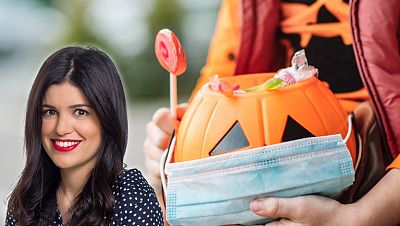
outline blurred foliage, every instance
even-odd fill
[[[167,0],[169,1],[161,0],[156,0],[154,7],[148,19],[149,23],[149,30],[154,34],[160,30],[167,27],[174,31],[177,34],[181,33],[181,23],[184,18],[184,10],[181,5],[177,0]]]
[[[93,2],[93,0],[70,0],[66,1],[62,0],[33,0],[43,5],[54,8],[60,11],[64,15],[67,22],[64,29],[69,30],[63,38],[58,45],[63,47],[69,45],[95,46],[101,49],[110,54],[118,57],[118,53],[114,53],[107,43],[103,37],[100,37],[94,33],[92,29],[89,28],[90,24],[86,23],[86,14],[88,9]]]
[[[9,57],[12,53],[12,50],[11,49],[7,49],[1,48],[0,51],[0,61],[4,58],[5,58]]]
[[[168,28],[174,32],[180,40],[185,49],[185,44],[183,38],[182,24],[186,15],[184,10],[178,0],[156,0],[154,7],[148,18],[148,29],[153,40],[149,42],[142,54],[132,58],[130,61],[121,61],[120,67],[124,75],[124,79],[130,99],[146,99],[164,97],[169,96],[169,72],[160,66],[155,55],[154,44],[154,40],[158,31],[164,28]],[[182,101],[188,98],[196,83],[200,70],[204,63],[207,49],[205,49],[203,54],[199,54],[201,59],[198,59],[199,51],[195,54],[186,48],[185,50],[188,65],[185,73],[177,78],[178,86],[178,96]]]
[[[42,5],[47,6],[54,6],[54,5],[56,1],[54,0],[32,0]]]
[[[102,38],[98,36],[93,33],[92,29],[89,28],[90,24],[86,23],[85,19],[88,8],[93,1],[91,0],[70,0],[66,1],[58,1],[58,7],[63,10],[64,14],[69,22],[69,32],[63,41],[68,44],[71,43],[75,43],[89,45],[93,44],[103,49],[108,49],[107,46],[106,41],[102,40]]]
[[[159,65],[154,52],[154,42],[152,39],[147,45],[143,53],[127,61],[121,61],[120,68],[123,71],[125,84],[127,88],[128,95],[131,99],[154,98],[162,96],[167,96],[169,93],[169,73]],[[155,0],[153,8],[148,18],[148,29],[150,33],[150,37],[154,39],[158,31],[164,28],[169,28],[180,38],[182,34],[181,29],[181,24],[184,17],[184,11],[180,4],[177,0]],[[180,81],[178,90],[182,92]]]
[[[84,45],[95,46],[107,52],[113,59],[116,63],[123,78],[129,100],[148,99],[166,97],[169,95],[169,73],[161,67],[156,58],[154,51],[154,40],[158,31],[164,28],[170,28],[181,40],[184,35],[182,31],[182,23],[185,18],[185,11],[179,0],[153,0],[153,7],[147,19],[147,25],[150,36],[153,40],[149,41],[145,47],[143,52],[136,56],[129,57],[123,56],[111,47],[104,38],[93,33],[93,29],[90,29],[90,21],[86,22],[87,19],[86,14],[88,9],[94,0],[34,0],[40,4],[55,8],[64,14],[68,22],[66,29],[68,29],[68,33],[60,43],[61,46],[72,45]],[[186,51],[188,66],[184,75],[178,78],[178,92],[180,99],[184,99],[189,96],[196,82],[201,67],[204,63],[207,49],[205,48],[202,52],[198,50]],[[185,48],[185,42],[181,43]]]

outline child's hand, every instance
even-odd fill
[[[156,111],[153,116],[152,121],[149,122],[146,127],[146,138],[143,146],[145,157],[145,164],[147,172],[146,177],[152,187],[158,191],[159,191],[161,187],[159,167],[160,167],[160,160],[163,153],[168,147],[169,141],[173,132],[174,128],[178,126],[187,106],[186,104],[182,104],[177,107],[177,119],[175,119],[171,116],[169,108],[161,108]]]

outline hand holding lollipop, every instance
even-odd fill
[[[163,29],[158,32],[156,37],[155,44],[155,50],[156,56],[159,62],[166,70],[170,72],[170,103],[171,115],[176,118],[177,92],[176,81],[176,77],[182,74],[186,69],[187,64],[186,61],[186,57],[183,48],[180,43],[178,39],[173,32],[168,29]]]

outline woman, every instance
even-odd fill
[[[127,122],[126,103],[122,84],[116,68],[112,61],[105,53],[93,48],[67,47],[56,52],[46,60],[39,71],[30,93],[27,107],[25,131],[25,142],[27,161],[21,176],[9,199],[6,225],[163,225],[162,213],[153,190],[137,169],[125,170],[122,165],[127,143]]]

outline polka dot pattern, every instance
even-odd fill
[[[131,225],[150,226],[159,226],[164,225],[161,208],[160,207],[153,189],[147,182],[139,170],[134,169],[124,171],[117,181],[112,187],[113,194],[115,198],[115,204],[114,215],[110,225],[125,226]],[[56,216],[53,222],[54,223],[48,226],[63,226],[61,215],[57,207],[55,215]],[[17,224],[9,212],[7,214],[5,225],[8,226],[14,226]]]

